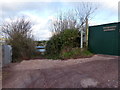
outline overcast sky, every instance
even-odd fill
[[[20,0],[22,1],[16,0],[3,0],[1,1],[0,2],[0,23],[1,25],[3,21],[10,21],[10,18],[15,19],[17,17],[25,16],[29,18],[33,23],[34,24],[33,28],[33,32],[34,38],[37,40],[47,40],[51,37],[51,33],[49,29],[49,24],[50,20],[56,19],[55,18],[55,16],[59,10],[64,11],[72,8],[75,7],[76,4],[79,4],[83,1],[81,0],[73,0],[75,1],[67,0],[35,0],[37,1],[31,0]],[[84,0],[84,2],[91,1],[97,3],[99,6],[98,10],[93,14],[94,19],[93,17],[89,22],[89,25],[96,25],[109,23],[118,22],[118,1],[120,0],[100,0],[102,1],[94,0]]]

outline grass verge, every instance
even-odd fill
[[[55,60],[56,59],[60,59],[64,60],[73,58],[74,59],[81,58],[85,58],[93,56],[93,53],[92,53],[86,49],[74,48],[70,49],[66,48],[68,49],[63,49],[60,54],[49,55],[45,55],[45,56],[47,59],[51,59]]]

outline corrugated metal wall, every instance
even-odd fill
[[[100,54],[115,55],[120,55],[120,49],[119,47],[120,43],[119,39],[120,41],[120,33],[118,27],[119,26],[118,23],[112,23],[108,24],[101,25],[95,26],[90,26],[89,29],[89,34],[88,38],[89,36],[88,44],[89,50],[93,52],[93,53]]]

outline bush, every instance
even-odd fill
[[[46,54],[49,55],[54,55],[52,54],[56,55],[60,54],[62,49],[67,48],[65,47],[70,48],[79,47],[80,45],[80,41],[79,36],[80,38],[79,33],[80,32],[76,29],[68,29],[66,30],[65,30],[56,35],[53,35],[49,41],[47,42],[46,49]]]
[[[11,42],[12,49],[12,53],[13,61],[11,62],[21,61],[23,59],[29,59],[33,57],[35,53],[35,45],[32,39],[28,38],[23,37],[25,38],[22,37],[22,36],[18,38],[20,39],[18,40],[14,40],[16,41],[11,40],[10,42]]]
[[[12,20],[9,22],[4,23],[1,28],[2,28],[2,32],[4,33],[7,38],[7,43],[11,45],[12,47],[12,49],[13,53],[12,51],[13,62],[15,62],[22,59],[29,59],[34,55],[35,49],[35,45],[32,39],[32,32],[31,34],[32,30],[32,25],[31,21],[24,18],[24,17],[22,18],[17,18],[16,20]]]
[[[93,54],[86,49],[81,49],[80,46],[80,35],[78,30],[76,29],[69,29],[65,30],[56,35],[52,36],[50,40],[47,42],[46,49],[46,54],[47,58],[52,59],[63,59],[76,58],[85,57],[89,57],[93,55]]]

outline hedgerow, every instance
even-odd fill
[[[60,54],[62,50],[66,48],[70,48],[79,47],[80,45],[80,35],[78,30],[76,29],[67,29],[63,31],[56,35],[53,35],[47,43],[46,48],[46,55],[51,55],[51,56],[56,54],[56,55]]]

